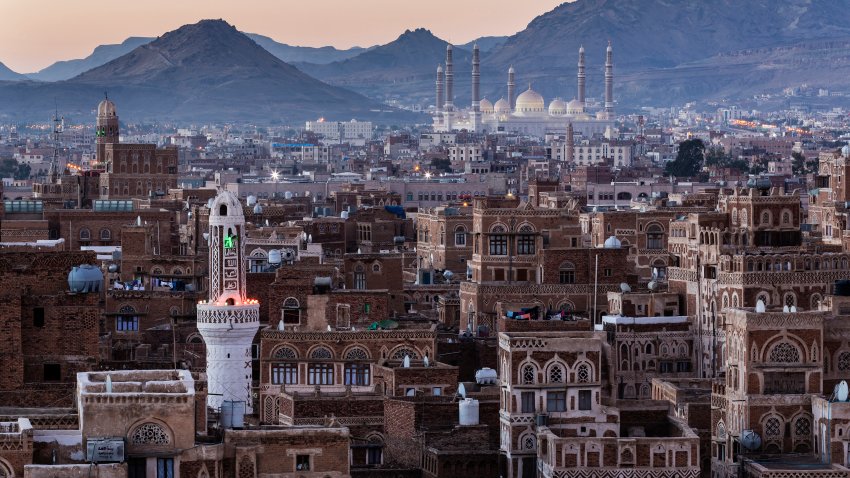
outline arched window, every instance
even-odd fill
[[[579,383],[587,383],[592,381],[592,375],[591,377],[590,367],[586,364],[580,364],[577,369],[576,374],[576,381]]]
[[[125,305],[120,308],[116,317],[116,331],[121,332],[135,332],[139,330],[139,318],[136,314],[135,308],[129,305]]]
[[[783,211],[782,214],[782,224],[785,225],[790,225],[791,223],[791,215],[789,211]]]
[[[663,248],[663,229],[657,224],[651,224],[646,228],[647,244],[647,249],[654,250],[659,250]]]
[[[79,236],[80,240],[90,240],[91,238],[91,231],[87,228],[81,228],[79,231]]]
[[[375,273],[380,273],[381,271],[381,267],[380,263],[376,262],[372,265],[372,272]]]
[[[839,371],[845,372],[850,370],[850,352],[845,352],[840,353],[836,362],[836,366]]]
[[[574,284],[576,279],[575,274],[575,266],[570,261],[564,261],[559,267],[559,284]]]
[[[397,360],[404,360],[405,356],[410,357],[411,360],[418,359],[419,357],[418,353],[409,348],[403,347],[395,350],[392,355],[390,359]]]
[[[795,439],[810,439],[812,432],[811,425],[811,421],[808,417],[804,415],[797,418],[794,422],[794,435]]]
[[[464,226],[461,225],[456,227],[454,234],[454,240],[455,246],[466,246],[466,238],[467,232]]]
[[[294,349],[284,346],[279,348],[274,351],[273,356],[276,359],[292,360],[297,359],[297,354]]]
[[[761,215],[761,224],[764,225],[771,225],[771,215],[769,211],[763,211]]]
[[[796,296],[793,292],[789,292],[785,294],[784,301],[784,305],[791,307],[796,305]]]
[[[282,308],[282,317],[281,319],[285,325],[296,325],[300,323],[300,303],[295,297],[289,297],[284,300]]]
[[[763,427],[765,438],[767,440],[776,440],[781,439],[782,435],[782,429],[783,427],[782,422],[779,418],[775,416],[771,416],[765,420]]]
[[[534,434],[529,432],[522,434],[519,440],[520,445],[522,450],[532,450],[536,449],[536,439]]]
[[[528,364],[523,367],[522,372],[522,384],[534,384],[536,380],[536,366]]]
[[[800,353],[797,347],[788,342],[780,342],[771,349],[769,356],[769,362],[774,363],[795,363],[800,362]]]
[[[368,354],[363,348],[359,347],[353,347],[345,353],[345,360],[369,360]]]
[[[153,423],[144,423],[131,432],[130,437],[130,443],[134,445],[169,445],[171,441],[169,434],[159,424]]]
[[[310,358],[316,360],[329,360],[333,358],[332,352],[326,347],[320,346],[312,350],[310,354]]]
[[[564,377],[563,368],[559,365],[554,365],[550,367],[548,375],[549,381],[551,383],[564,383]]]
[[[106,228],[100,230],[100,239],[103,240],[111,240],[111,233],[110,229]]]

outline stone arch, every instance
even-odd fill
[[[345,350],[343,354],[343,358],[348,361],[357,360],[369,360],[370,355],[367,349],[359,345],[352,345]]]
[[[278,359],[282,359],[293,360],[298,358],[297,349],[289,345],[281,345],[274,349],[272,353],[272,357]]]
[[[127,436],[128,445],[131,447],[144,447],[157,446],[159,447],[172,445],[174,441],[173,436],[173,432],[166,423],[156,419],[146,418],[135,422],[129,429]]]
[[[565,383],[567,380],[567,373],[568,367],[563,361],[556,357],[551,360],[544,366],[546,382],[549,383]]]
[[[415,347],[411,347],[402,345],[393,349],[390,354],[390,359],[395,360],[403,360],[405,356],[409,356],[411,360],[415,360],[420,358],[420,353]]]
[[[319,360],[332,360],[334,356],[333,350],[329,347],[323,344],[318,344],[310,349],[307,355],[310,359]]]
[[[537,381],[537,372],[538,368],[537,364],[529,359],[525,362],[521,363],[519,368],[520,372],[519,376],[522,384],[535,384]]]

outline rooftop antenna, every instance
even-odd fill
[[[51,184],[55,184],[58,176],[58,157],[60,145],[60,137],[62,130],[62,120],[58,114],[58,104],[54,98],[55,108],[53,119],[52,117],[53,125],[52,137],[53,143],[53,156],[48,175],[48,182]]]

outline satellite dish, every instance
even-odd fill
[[[762,313],[766,312],[766,306],[763,300],[759,299],[756,305],[755,309],[756,313]]]
[[[626,283],[625,282],[620,284],[620,288],[622,293],[626,293],[631,292],[631,290],[630,286]]]
[[[454,273],[453,272],[449,270],[445,270],[442,274],[447,280],[449,280],[453,277]]]
[[[848,400],[848,391],[849,393],[848,386],[846,380],[842,380],[836,387],[836,397],[839,401],[844,402]]]
[[[756,450],[760,448],[762,442],[761,438],[759,434],[753,430],[744,430],[741,434],[740,442],[743,447],[750,451]]]
[[[285,199],[290,200],[292,199],[293,195],[293,193],[289,191],[286,191],[284,194]]]
[[[282,253],[282,258],[287,261],[291,261],[295,259],[295,254],[293,250],[291,249],[285,249],[281,251]]]
[[[462,397],[465,398],[466,398],[466,392],[465,387],[463,383],[460,383],[458,386],[457,390],[457,394]]]

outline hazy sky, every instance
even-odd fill
[[[59,60],[86,57],[96,45],[120,42],[130,36],[155,36],[201,19],[222,18],[243,31],[263,34],[288,44],[314,46],[331,45],[344,48],[356,45],[367,46],[391,41],[407,28],[426,27],[438,36],[454,43],[464,43],[481,36],[512,34],[524,28],[530,20],[560,4],[563,0],[202,0],[0,0],[0,61],[13,70],[23,73],[35,72]]]

